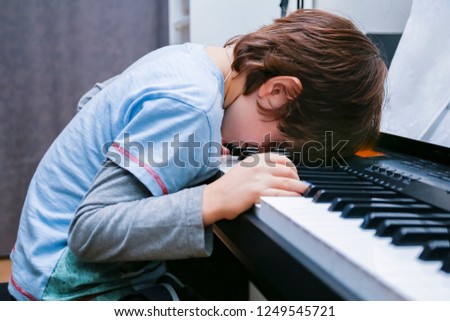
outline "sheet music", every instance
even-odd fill
[[[408,21],[390,67],[387,86],[388,97],[383,116],[382,131],[414,139],[421,140],[444,146],[450,147],[450,110],[450,18],[450,1],[446,0],[414,0]]]

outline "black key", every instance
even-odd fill
[[[319,172],[309,171],[311,172],[305,171],[298,171],[299,176],[302,177],[318,177],[316,178],[327,177],[339,178],[344,177],[352,177],[354,176],[349,176],[348,174],[340,172]]]
[[[358,190],[348,190],[344,191],[337,189],[335,190],[320,190],[315,194],[313,198],[313,202],[321,203],[332,202],[335,198],[342,197],[365,197],[392,198],[398,198],[399,194],[393,191],[367,191],[362,189]]]
[[[321,174],[326,175],[330,174],[344,176],[348,176],[349,174],[345,172],[337,170],[331,167],[322,167],[318,168],[304,167],[298,166],[296,171],[300,174],[316,174],[320,175]]]
[[[300,173],[299,177],[303,180],[308,180],[315,183],[340,184],[338,183],[349,182],[357,182],[357,183],[362,182],[364,182],[356,177],[350,176],[335,177],[329,176],[325,176],[312,178],[310,177],[309,179],[304,177],[308,177],[308,175],[301,175]]]
[[[374,184],[370,182],[356,181],[338,181],[322,180],[308,179],[301,177],[299,178],[303,180],[310,182],[310,183],[318,186],[323,185],[331,185],[338,186],[338,188],[341,186],[352,186],[356,187],[354,189],[364,188],[366,186],[376,186],[382,189],[386,189],[382,187]]]
[[[249,156],[256,154],[257,154],[260,152],[258,147],[250,147],[251,146],[241,149],[239,155],[238,160],[242,160]]]
[[[331,205],[329,209],[331,211],[342,211],[346,205],[354,203],[379,203],[400,204],[408,204],[417,203],[416,199],[408,198],[393,198],[389,199],[381,198],[350,198],[344,197],[342,198],[337,198],[333,200]]]
[[[343,190],[355,190],[362,191],[360,190],[381,191],[385,188],[371,184],[362,184],[351,182],[342,182],[338,183],[332,182],[313,182],[306,180],[307,182],[311,184],[306,192],[307,197],[311,197],[320,190],[328,190],[333,189],[345,191]]]
[[[301,179],[318,179],[336,181],[340,182],[341,181],[358,181],[362,182],[363,181],[354,176],[344,175],[337,175],[334,173],[321,173],[321,174],[310,172],[312,173],[298,173],[298,177],[299,175]]]
[[[307,189],[304,193],[303,196],[308,197],[312,197],[320,190],[343,190],[341,191],[350,190],[354,190],[358,188],[369,191],[381,191],[385,190],[383,187],[379,186],[361,185],[352,183],[352,184],[348,185],[344,185],[322,184],[316,184],[312,183]]]
[[[270,148],[269,152],[273,153],[277,153],[277,154],[285,156],[289,158],[290,158],[291,154],[287,149],[278,147],[273,147],[275,148]]]
[[[397,213],[382,212],[378,213],[371,213],[365,216],[362,225],[361,223],[361,228],[366,229],[370,229],[377,228],[378,225],[385,220],[389,219],[390,220],[400,219],[403,220],[424,220],[441,221],[445,221],[450,220],[450,213],[427,213],[423,214],[411,213]]]
[[[343,210],[340,217],[349,218],[354,218],[363,217],[367,214],[377,212],[393,212],[416,213],[438,212],[440,211],[426,204],[413,204],[407,205],[385,204],[378,204],[363,203],[359,204],[348,204]]]
[[[444,258],[443,265],[441,268],[441,270],[447,273],[450,273],[450,255]]]
[[[395,245],[425,245],[428,241],[437,240],[450,240],[450,229],[443,227],[431,227],[427,228],[409,227],[401,228],[393,235],[392,243]]]
[[[439,222],[426,220],[385,220],[377,227],[375,235],[380,236],[391,236],[398,230],[403,227],[425,227],[423,228],[430,227],[450,227],[450,221],[443,221]]]
[[[450,254],[450,241],[446,240],[442,240],[440,241],[431,241],[426,244],[423,250],[419,256],[419,259],[427,261],[436,260],[442,260],[447,256]]]
[[[241,148],[238,147],[233,145],[234,144],[227,144],[225,147],[229,150],[231,155],[234,156],[239,156],[241,152]]]
[[[303,177],[300,177],[300,179],[308,182],[314,185],[320,186],[323,185],[344,186],[354,186],[355,188],[359,188],[359,187],[363,188],[366,186],[376,186],[380,189],[384,189],[382,187],[374,184],[370,182],[356,181],[333,181],[326,178],[320,179],[311,179]]]

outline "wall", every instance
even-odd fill
[[[29,182],[39,161],[51,143],[73,116],[79,99],[95,82],[104,80],[120,72],[132,62],[151,50],[168,43],[167,2],[158,0],[135,0],[131,1],[113,0],[60,0],[56,1],[0,0],[0,165],[0,257],[8,255],[14,243],[21,209]]]
[[[280,16],[279,0],[232,0],[222,1],[200,0],[190,0],[190,40],[193,42],[221,46],[229,39],[233,36],[250,32]],[[292,7],[296,1],[290,1],[290,6]]]
[[[353,21],[361,29],[366,33],[401,33],[405,25],[408,18],[411,6],[412,0],[324,0],[316,0],[311,2],[313,8],[329,11],[345,16]]]
[[[273,19],[280,16],[279,0],[234,0],[222,1],[200,0],[190,0],[190,41],[200,43],[222,46],[224,42],[235,35],[246,33],[255,30],[264,24],[272,23]],[[330,11],[351,18],[365,33],[401,33],[408,17],[412,0],[314,0],[304,0],[305,8],[315,8]],[[297,1],[290,0],[289,5],[289,11],[296,9]]]

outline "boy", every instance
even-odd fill
[[[16,245],[12,252],[13,271],[8,290],[17,300],[77,300],[84,299],[113,300],[125,298],[144,289],[150,289],[165,272],[164,260],[170,259],[206,256],[210,254],[212,238],[210,225],[221,219],[233,219],[265,195],[299,196],[306,188],[289,159],[274,153],[247,159],[212,184],[196,186],[217,173],[214,151],[229,143],[258,146],[262,152],[273,144],[289,141],[293,153],[312,141],[322,142],[325,130],[333,132],[334,140],[349,140],[340,153],[350,154],[365,144],[371,143],[378,133],[386,68],[373,44],[347,20],[321,11],[304,10],[296,12],[257,31],[233,40],[223,48],[208,47],[192,44],[162,48],[143,57],[107,84],[82,99],[84,106],[56,140],[42,160],[32,180],[23,209]],[[326,152],[315,147],[306,157],[320,157]]]

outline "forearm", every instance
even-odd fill
[[[209,228],[205,229],[202,222],[202,198],[203,186],[190,189],[186,189],[174,194],[158,197],[152,197],[149,191],[133,176],[125,170],[116,166],[110,166],[102,169],[94,181],[91,189],[78,209],[69,232],[69,246],[73,252],[83,260],[101,262],[114,261],[161,260],[191,257],[206,256],[210,254],[212,234]]]

